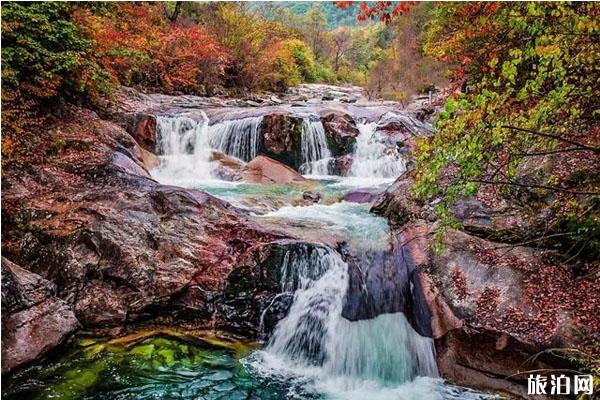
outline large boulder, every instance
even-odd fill
[[[334,157],[350,154],[352,153],[356,144],[356,137],[358,136],[359,132],[353,119],[350,115],[343,113],[331,112],[321,116],[321,119],[325,132],[327,140],[327,144],[331,152]]]
[[[292,116],[285,113],[272,113],[264,116],[260,128],[260,135],[261,141],[259,153],[293,168],[297,171],[302,163],[301,145],[302,125],[302,118]]]
[[[244,168],[241,174],[243,180],[247,182],[267,184],[278,183],[303,183],[308,181],[293,169],[282,163],[264,156],[258,156],[248,163]]]
[[[61,343],[73,332],[78,328],[79,324],[70,306],[64,301],[55,296],[55,286],[38,275],[25,270],[13,263],[2,257],[2,373],[9,372],[23,365],[39,359],[50,350]]]
[[[255,267],[257,251],[267,260],[274,243],[287,239],[287,235],[255,225],[238,209],[204,192],[161,185],[149,177],[135,150],[137,145],[131,136],[116,124],[101,120],[92,112],[73,108],[58,125],[51,127],[38,151],[46,156],[26,167],[15,165],[4,168],[2,186],[3,254],[24,267],[56,285],[57,307],[71,307],[84,328],[105,331],[111,328],[149,322],[186,324],[207,327],[223,325],[235,325],[235,321],[244,321],[247,304],[239,301],[240,308],[230,307],[226,313],[218,307],[238,268]],[[296,172],[271,160],[260,158],[253,164],[259,172],[260,179],[302,181]],[[69,143],[76,140],[87,145],[68,145],[58,152],[49,150],[52,143],[58,141]],[[251,295],[246,301],[254,305]],[[245,330],[250,336],[256,331]]]
[[[476,197],[458,198],[456,202],[450,206],[449,210],[465,231],[484,237],[499,239],[523,236],[532,228],[532,220],[525,215],[521,209],[511,206],[505,201],[496,201],[493,207],[487,205]],[[416,219],[423,219],[432,222],[439,218],[436,211],[436,207],[441,200],[437,199],[427,202],[420,201],[412,191],[414,183],[414,172],[410,171],[400,176],[397,180],[378,196],[371,210],[372,212],[387,218],[393,227],[400,227],[411,220]]]
[[[243,161],[233,157],[229,156],[224,153],[220,151],[214,150],[211,155],[211,161],[216,164],[216,166],[213,171],[213,174],[217,176],[220,179],[227,181],[238,181],[242,180],[242,171],[245,165]]]
[[[115,122],[129,133],[143,149],[152,153],[156,153],[157,149],[157,121],[155,113],[152,112],[152,110],[144,111],[129,110],[125,111],[121,110],[112,110],[105,115]],[[139,107],[143,109],[144,107]]]
[[[446,230],[444,235],[435,239],[435,226],[420,219],[406,224],[396,232],[397,246],[410,255],[431,315],[431,332],[435,340],[440,371],[444,377],[456,383],[486,389],[494,389],[525,397],[526,374],[521,372],[527,370],[570,367],[559,358],[539,352],[549,348],[575,348],[588,352],[590,344],[597,340],[598,313],[589,308],[599,309],[600,301],[598,280],[591,277],[575,277],[573,269],[552,262],[552,253],[527,247],[504,245],[451,229]]]
[[[421,208],[411,192],[414,181],[413,172],[406,172],[396,179],[396,181],[377,197],[371,209],[371,212],[387,218],[393,228],[397,228],[402,226],[412,219],[421,217]]]

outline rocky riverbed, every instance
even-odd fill
[[[144,94],[123,90],[118,102],[98,113],[69,105],[50,126],[38,149],[43,156],[33,164],[9,167],[3,172],[2,371],[13,380],[5,398],[19,397],[18,383],[38,378],[50,385],[61,384],[64,374],[37,374],[37,368],[56,368],[56,354],[83,335],[102,337],[101,342],[144,328],[164,327],[155,334],[166,336],[164,326],[226,336],[228,340],[263,341],[261,346],[241,355],[225,351],[229,360],[253,379],[293,383],[305,397],[359,398],[367,390],[385,398],[405,394],[427,398],[486,398],[482,394],[442,382],[440,376],[456,384],[526,397],[521,370],[562,365],[555,357],[543,356],[528,364],[530,357],[550,346],[578,346],[590,337],[578,334],[578,324],[589,312],[589,300],[575,296],[570,303],[556,308],[542,299],[553,283],[535,286],[537,272],[550,268],[568,292],[599,293],[596,280],[576,280],[578,287],[567,286],[568,273],[548,261],[553,256],[522,245],[503,249],[502,236],[522,226],[520,213],[503,214],[471,199],[462,202],[456,212],[465,230],[448,230],[442,238],[445,251],[434,251],[435,205],[418,203],[410,197],[413,150],[418,137],[433,133],[429,122],[435,110],[419,100],[406,107],[396,103],[369,103],[361,96],[360,89],[305,85],[282,97],[271,95],[242,100]],[[102,344],[91,357],[95,379],[78,395],[99,396],[97,378],[127,361]],[[175,366],[165,354],[179,354],[170,343],[154,343],[150,334],[140,346],[162,351],[160,358],[151,351],[145,361],[160,360],[167,369]],[[218,383],[235,382],[227,395],[240,392],[247,396],[264,383],[241,384],[237,372]],[[195,382],[208,380],[204,372],[189,377]],[[267,396],[282,396],[281,387],[271,392],[257,392]],[[133,391],[138,383],[120,389]],[[174,338],[185,343],[190,335]]]

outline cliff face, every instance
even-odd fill
[[[413,175],[409,172],[402,176],[380,196],[371,211],[388,218],[395,232],[397,244],[412,256],[432,317],[432,329],[436,344],[439,366],[443,376],[457,383],[476,387],[497,389],[527,398],[525,383],[527,376],[523,371],[558,368],[576,368],[564,359],[543,351],[552,348],[582,351],[594,357],[600,329],[600,284],[597,261],[583,261],[567,257],[553,249],[551,231],[547,240],[530,240],[541,227],[550,227],[554,217],[549,199],[523,205],[506,198],[487,203],[479,197],[459,199],[450,211],[463,228],[440,230],[438,218],[435,212],[436,201],[424,204],[413,197],[411,190],[414,183]],[[586,195],[580,201],[594,201]]]

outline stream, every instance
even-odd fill
[[[4,383],[2,399],[370,399],[434,400],[453,399],[486,399],[492,396],[446,383],[438,375],[433,339],[415,331],[404,311],[414,288],[412,282],[405,280],[406,287],[394,288],[392,282],[385,282],[386,268],[398,268],[391,247],[392,238],[386,220],[369,213],[370,202],[352,202],[352,193],[374,198],[407,169],[404,159],[374,137],[377,122],[360,121],[353,162],[346,177],[332,175],[332,156],[326,142],[321,122],[309,114],[302,124],[302,165],[299,169],[308,180],[305,184],[259,184],[221,180],[215,172],[217,166],[211,157],[212,151],[217,150],[246,163],[258,155],[258,129],[263,118],[255,116],[211,123],[203,111],[200,118],[190,118],[187,114],[159,116],[157,126],[161,164],[150,173],[161,183],[206,191],[245,211],[253,221],[304,240],[325,244],[309,256],[289,253],[282,264],[281,292],[292,297],[288,313],[260,343],[246,343],[207,337],[193,340],[180,333],[162,332],[118,340],[78,339],[64,355],[51,357],[42,364],[26,368]],[[378,291],[369,294],[370,304],[358,293],[354,298],[349,294],[352,283],[351,271],[359,271]],[[319,203],[309,204],[298,202],[307,188],[321,195]],[[359,268],[353,270],[334,244],[343,242]],[[418,122],[399,116],[417,127]],[[371,286],[365,284],[361,289],[368,291]]]

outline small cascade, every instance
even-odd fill
[[[404,160],[396,148],[391,148],[376,140],[375,135],[377,123],[363,123],[356,126],[359,130],[359,134],[356,139],[356,148],[353,158],[353,162],[349,171],[349,176],[368,178],[394,178],[400,176],[406,169],[406,165]]]
[[[316,175],[330,175],[330,165],[332,160],[332,155],[328,148],[324,128],[320,120],[313,121],[309,119],[303,119],[301,139],[302,164],[299,170],[301,174]]]
[[[347,287],[348,278],[347,273],[347,265],[336,252],[325,248],[321,248],[314,252],[314,257],[294,257],[285,259],[282,268],[282,290],[286,291],[295,290],[293,302],[287,316],[279,322],[268,344],[267,351],[289,359],[293,363],[321,365],[327,358],[327,347],[332,339],[331,335],[336,333],[331,330],[341,315],[343,297]]]
[[[318,380],[343,380],[346,386],[360,385],[366,381],[374,381],[384,386],[403,384],[418,376],[438,376],[432,339],[421,336],[414,331],[402,313],[384,314],[368,320],[350,321],[342,317],[344,297],[348,288],[348,266],[337,252],[323,247],[310,258],[294,257],[286,258],[283,264],[282,290],[295,290],[293,301],[287,316],[279,321],[264,352],[264,361],[272,370],[287,370],[304,375],[309,369]]]
[[[212,147],[221,151],[226,154],[237,158],[247,162],[256,157],[259,149],[259,130],[263,117],[259,116],[240,119],[222,121],[210,126],[210,142]]]
[[[161,159],[159,167],[152,171],[154,176],[160,181],[177,182],[183,178],[201,181],[211,179],[212,166],[211,159],[211,147],[209,142],[208,119],[205,113],[201,112],[202,119],[198,121],[186,115],[170,116],[157,116],[158,153]]]

